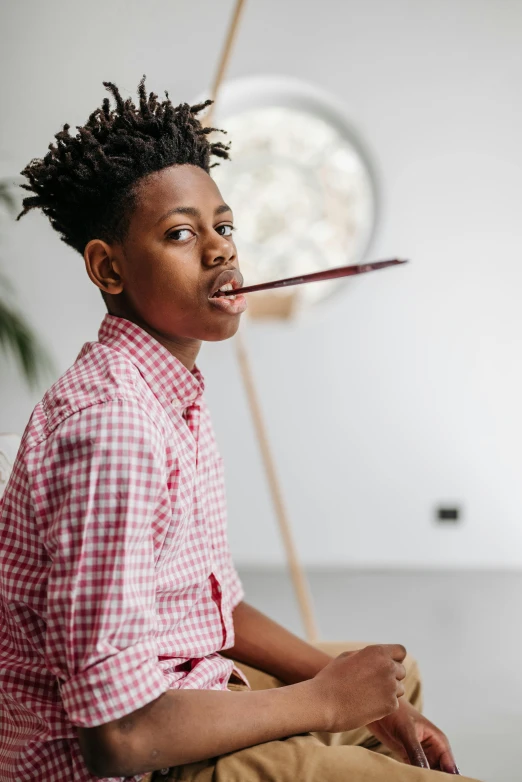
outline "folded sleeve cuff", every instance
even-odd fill
[[[140,643],[120,651],[88,669],[60,683],[60,691],[64,707],[71,722],[78,727],[94,727],[122,717],[151,702],[168,690],[168,683],[159,666],[153,645],[150,641]]]

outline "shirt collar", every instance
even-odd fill
[[[204,392],[204,379],[197,367],[191,372],[161,344],[138,325],[126,319],[107,314],[103,320],[98,333],[99,342],[121,352],[136,366],[155,395],[163,405],[167,406],[172,404],[177,407],[185,408],[194,403]]]

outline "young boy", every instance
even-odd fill
[[[142,80],[137,107],[108,82],[116,107],[106,99],[74,136],[65,125],[43,160],[33,160],[23,172],[29,181],[22,214],[39,207],[65,242],[83,255],[88,276],[101,291],[108,309],[95,342],[85,344],[74,364],[45,395],[30,419],[0,509],[0,780],[80,782],[121,779],[260,782],[265,780],[419,782],[458,773],[446,737],[419,713],[420,687],[415,667],[401,645],[372,646],[335,657],[300,640],[245,603],[228,548],[222,467],[203,397],[204,381],[195,364],[202,340],[224,340],[236,333],[245,298],[217,298],[214,294],[224,286],[242,286],[233,234],[233,216],[209,174],[211,156],[229,157],[226,145],[210,142],[196,115],[207,105],[175,107],[146,92]]]

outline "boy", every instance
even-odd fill
[[[22,173],[29,179],[23,213],[40,207],[64,241],[82,254],[90,280],[100,289],[108,309],[96,342],[85,344],[74,365],[48,390],[29,421],[0,509],[0,692],[0,779],[49,782],[120,779],[246,780],[373,780],[407,782],[444,778],[434,769],[458,774],[446,737],[416,710],[420,689],[415,668],[401,645],[375,646],[333,657],[297,638],[246,604],[228,549],[222,469],[203,396],[203,379],[195,364],[201,341],[225,340],[235,333],[246,304],[244,297],[215,298],[220,287],[242,285],[234,242],[232,214],[209,175],[211,156],[228,158],[228,146],[210,142],[196,115],[210,102],[192,108],[148,95],[142,79],[137,107],[108,82],[116,107],[106,99],[74,137],[66,124],[42,160],[33,160]],[[408,766],[385,756],[393,751]]]

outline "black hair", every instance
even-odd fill
[[[82,254],[88,241],[96,237],[108,242],[123,240],[128,227],[131,211],[135,204],[137,184],[142,177],[175,164],[190,164],[199,166],[209,173],[211,156],[228,159],[228,145],[218,142],[211,143],[206,136],[217,129],[203,126],[196,115],[211,104],[211,100],[192,106],[186,103],[174,107],[166,91],[166,99],[160,102],[154,93],[146,94],[144,76],[138,87],[139,107],[129,98],[124,101],[117,87],[112,82],[103,82],[117,104],[112,109],[108,98],[103,99],[102,107],[93,111],[84,127],[78,126],[76,135],[70,135],[68,123],[55,135],[56,143],[49,144],[49,150],[43,159],[33,159],[21,172],[30,182],[21,186],[34,194],[23,199],[23,209],[17,220],[34,208],[40,208],[49,219],[53,228],[61,234],[62,240]]]

